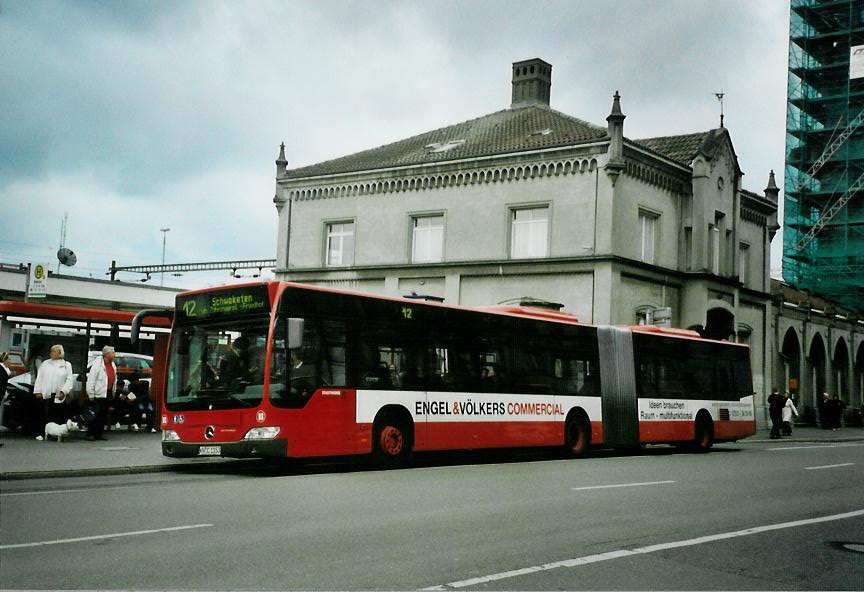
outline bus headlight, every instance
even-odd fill
[[[162,441],[180,441],[180,438],[176,431],[172,430],[162,430]]]
[[[244,437],[245,440],[251,440],[274,439],[280,432],[280,427],[257,427],[249,430]]]

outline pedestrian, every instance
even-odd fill
[[[12,371],[9,366],[10,358],[6,352],[0,352],[0,400],[6,393],[6,388],[8,383],[8,379],[12,376]]]
[[[102,356],[92,363],[88,373],[86,389],[89,400],[94,403],[95,416],[88,427],[86,439],[90,441],[99,440],[107,440],[103,434],[107,419],[108,403],[116,388],[117,378],[116,364],[114,364],[115,350],[110,345],[102,348]]]
[[[50,422],[61,423],[65,421],[65,405],[67,395],[71,393],[73,385],[73,373],[71,364],[64,359],[65,353],[63,346],[58,344],[50,347],[50,358],[40,365],[33,387],[34,398],[42,400],[43,414],[40,419],[43,430],[45,423]],[[42,436],[37,434],[37,439],[41,440]]]
[[[130,393],[128,398],[132,404],[132,410],[130,413],[130,429],[138,432],[139,428],[138,422],[143,419],[141,423],[141,429],[154,433],[156,432],[154,421],[155,409],[149,395],[149,383],[141,379],[131,382],[130,389]]]
[[[112,429],[119,430],[122,422],[128,414],[130,417],[129,426],[131,429],[131,411],[132,401],[127,399],[126,390],[126,381],[119,377],[117,380],[113,398],[109,396],[109,400],[108,419],[107,423],[108,431]]]
[[[829,395],[826,392],[822,394],[818,404],[819,421],[822,429],[831,429],[832,425],[832,420],[830,416],[831,412],[831,407]]]
[[[830,402],[831,408],[832,429],[836,431],[842,427],[842,419],[845,407],[845,403],[840,399],[839,395],[835,394]]]
[[[787,436],[792,436],[792,419],[793,413],[797,418],[799,415],[797,409],[788,391],[784,391],[784,397],[786,401],[782,410],[782,435]]]
[[[8,366],[10,359],[7,353],[5,351],[0,353],[0,427],[3,423],[3,411],[5,407],[6,391],[8,380],[12,376],[12,371]],[[2,442],[0,442],[0,446],[4,446]]]
[[[768,397],[769,413],[772,425],[770,436],[771,439],[780,439],[780,429],[782,421],[782,412],[786,402],[786,400],[783,396],[779,394],[778,389],[774,387],[772,394]]]

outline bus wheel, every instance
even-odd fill
[[[714,435],[713,422],[707,413],[701,413],[697,415],[694,433],[694,442],[693,446],[694,450],[701,452],[707,452],[713,446],[714,440]]]
[[[578,458],[587,456],[590,451],[591,439],[591,430],[589,421],[582,415],[575,415],[568,418],[565,424],[565,447],[568,454],[572,457]]]
[[[406,427],[404,423],[396,419],[385,417],[376,424],[374,442],[374,453],[376,461],[382,466],[389,468],[402,466],[410,456],[412,446],[410,428]]]

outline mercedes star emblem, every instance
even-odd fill
[[[204,434],[206,439],[208,439],[208,440],[213,438],[215,433],[215,430],[213,426],[206,426]]]

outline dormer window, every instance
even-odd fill
[[[440,153],[448,151],[458,147],[464,144],[465,140],[450,140],[446,142],[436,143],[432,143],[425,146],[427,153]]]

